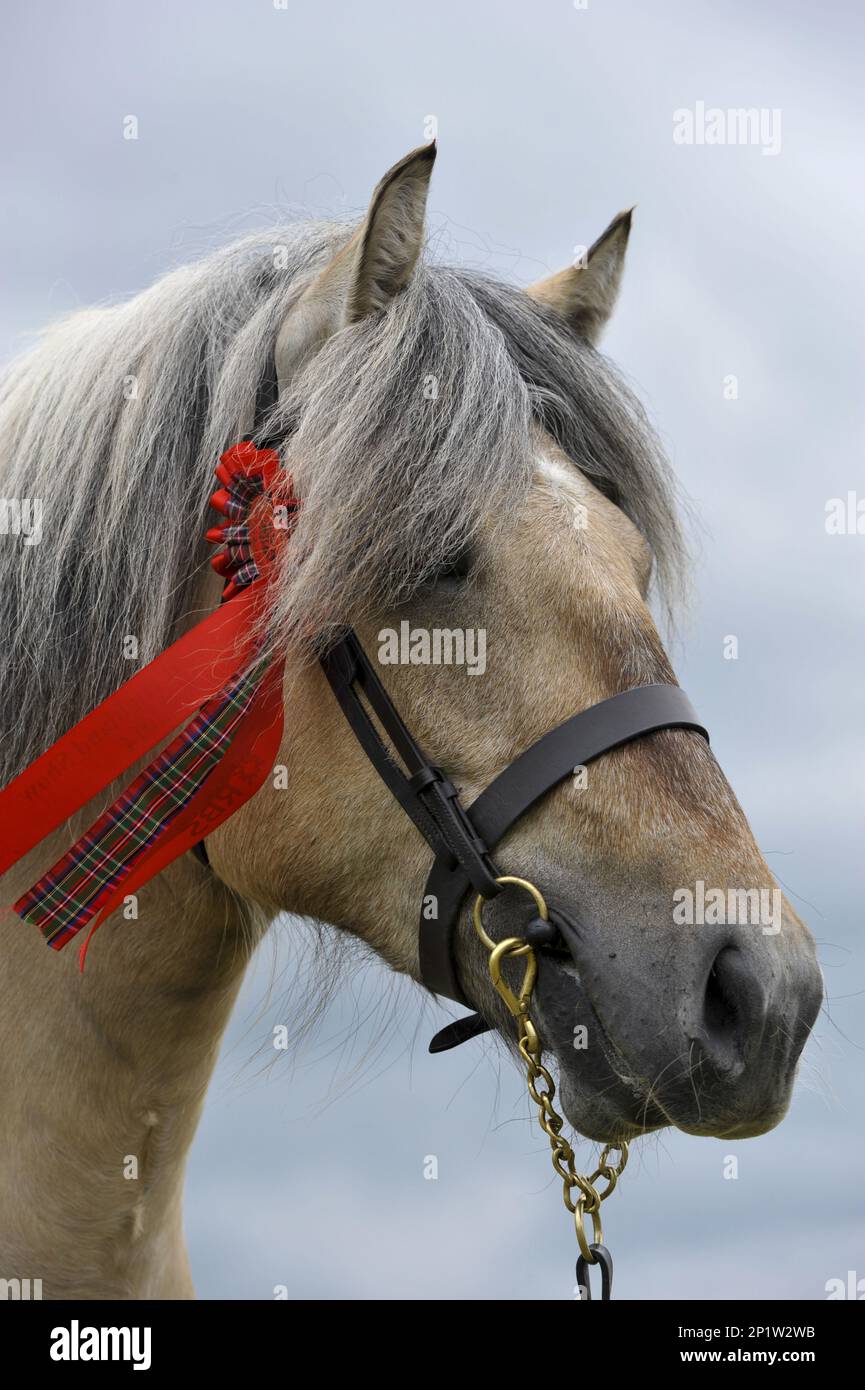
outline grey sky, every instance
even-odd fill
[[[774,870],[817,935],[831,1003],[809,1048],[790,1118],[772,1135],[735,1145],[668,1134],[641,1144],[605,1217],[621,1297],[822,1297],[826,1279],[865,1272],[862,1201],[863,879],[862,572],[865,536],[827,536],[825,501],[865,487],[862,465],[862,12],[858,5],[611,0],[434,4],[324,3],[275,9],[270,0],[157,0],[150,2],[6,4],[4,84],[2,353],[8,358],[42,325],[70,308],[135,292],[168,267],[281,212],[360,212],[380,174],[439,121],[429,230],[439,253],[526,282],[569,261],[622,207],[637,204],[625,289],[605,345],[646,399],[698,517],[694,607],[676,652],[679,676],[712,730],[714,745]],[[516,1072],[479,1043],[431,1060],[424,1046],[438,1012],[415,991],[371,964],[356,988],[341,991],[302,1058],[276,1060],[263,1078],[273,1024],[289,1021],[290,924],[283,924],[247,982],[191,1160],[187,1214],[194,1273],[202,1296],[269,1297],[280,1283],[295,1297],[499,1297],[535,1297],[571,1298],[575,1243]],[[673,144],[673,111],[697,104],[781,111],[781,148]],[[347,1093],[320,1111],[317,1103],[342,1076]],[[282,969],[269,1003],[263,1002],[275,949]],[[722,1179],[725,1154],[739,1156],[739,1180]],[[439,1181],[422,1178],[426,1154],[439,1157]],[[725,635],[739,637],[739,660],[723,660]],[[138,117],[139,139],[122,139],[126,116]],[[738,377],[738,400],[723,398],[727,375]],[[373,1049],[358,1079],[346,1080],[355,1061]]]

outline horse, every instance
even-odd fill
[[[269,598],[268,633],[284,657],[285,728],[273,777],[206,838],[205,855],[185,853],[136,894],[134,919],[119,911],[95,938],[84,973],[8,912],[2,916],[0,1271],[41,1277],[45,1298],[180,1299],[195,1297],[182,1226],[184,1168],[228,1018],[250,957],[278,914],[325,923],[350,950],[359,942],[396,972],[420,980],[416,906],[431,862],[428,842],[391,796],[343,718],[319,661],[321,636],[352,628],[413,735],[470,805],[521,752],[571,716],[636,687],[677,685],[649,601],[675,611],[688,567],[674,480],[642,406],[596,345],[618,297],[632,217],[620,213],[579,261],[525,289],[436,260],[426,247],[426,203],[436,147],[422,146],[385,173],[361,222],[295,222],[252,235],[174,270],[130,300],[75,313],[54,326],[6,371],[0,394],[3,495],[41,504],[44,534],[2,539],[2,784],[220,603],[220,582],[205,561],[214,460],[252,426],[257,389],[271,359],[277,380],[268,422],[301,503],[286,562]],[[536,884],[572,925],[567,950],[539,944],[533,1014],[541,1046],[557,1072],[566,1121],[587,1140],[619,1144],[664,1127],[736,1139],[764,1133],[786,1114],[800,1053],[823,997],[811,934],[783,896],[775,925],[708,913],[688,924],[678,911],[683,891],[700,884],[736,901],[778,889],[708,743],[691,727],[667,727],[626,743],[562,780],[507,831],[495,852],[504,872]],[[512,1051],[516,1029],[465,901],[453,942],[460,990]],[[13,900],[106,804],[102,796],[6,873],[2,902]],[[472,662],[425,657],[414,633],[484,634]],[[488,905],[486,932],[519,940],[526,904],[505,893]]]

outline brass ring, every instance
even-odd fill
[[[538,910],[539,916],[545,921],[549,920],[549,912],[544,898],[535,885],[519,877],[506,875],[495,879],[500,886],[511,885],[519,887],[528,892],[533,899]],[[497,943],[493,941],[486,932],[482,923],[482,912],[484,904],[489,900],[478,894],[473,907],[473,921],[475,929],[482,941],[489,951],[494,950]]]
[[[585,1198],[582,1192],[574,1205],[574,1218],[577,1238],[581,1253],[587,1264],[596,1264],[596,1258],[590,1248],[590,1244],[587,1238],[583,1221]],[[603,1235],[600,1206],[588,1213],[591,1218],[593,1230],[593,1239],[592,1243],[598,1245],[603,1244]]]
[[[590,1177],[589,1182],[594,1186],[598,1183],[601,1178],[606,1179],[607,1185],[603,1191],[598,1192],[599,1198],[602,1202],[615,1190],[619,1175],[616,1170],[609,1167],[608,1165],[598,1167]]]
[[[625,1141],[620,1144],[610,1143],[603,1147],[598,1167],[588,1181],[593,1185],[602,1177],[606,1180],[607,1186],[599,1195],[602,1202],[613,1192],[622,1173],[627,1163],[628,1155],[628,1146]],[[612,1168],[609,1161],[613,1151],[619,1152],[619,1162]]]
[[[624,1141],[617,1143],[612,1142],[605,1145],[600,1156],[600,1165],[608,1165],[611,1155],[615,1150],[619,1155],[619,1160],[614,1171],[620,1177],[627,1163],[629,1150],[627,1142]]]

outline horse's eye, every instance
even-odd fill
[[[439,572],[436,577],[436,584],[446,588],[455,588],[464,583],[472,570],[472,556],[469,550],[465,550],[448,562]]]

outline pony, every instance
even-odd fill
[[[218,605],[221,585],[206,563],[208,503],[216,457],[250,428],[258,383],[274,355],[279,389],[270,424],[302,505],[290,549],[304,560],[283,568],[270,599],[269,634],[286,658],[280,771],[206,840],[208,864],[187,853],[139,892],[135,922],[117,914],[96,938],[84,974],[8,912],[0,919],[3,1007],[0,1019],[0,1270],[41,1277],[46,1298],[185,1298],[194,1296],[182,1225],[184,1167],[228,1018],[251,954],[279,913],[327,923],[349,950],[358,940],[396,972],[418,979],[416,909],[431,853],[357,746],[315,660],[321,636],[351,625],[369,653],[386,649],[383,633],[484,632],[484,662],[381,660],[381,678],[416,737],[469,803],[522,749],[576,711],[633,686],[676,681],[648,601],[675,605],[686,564],[672,476],[639,402],[596,346],[619,293],[632,214],[618,215],[581,260],[525,289],[436,261],[425,249],[425,212],[435,146],[409,153],[383,176],[361,223],[301,222],[269,229],[174,271],[129,301],[76,313],[54,326],[6,372],[0,392],[2,495],[41,504],[43,537],[2,537],[1,775],[4,784],[129,676]],[[531,879],[578,924],[574,953],[540,951],[535,1011],[541,1043],[556,1065],[566,1119],[587,1139],[619,1143],[671,1124],[692,1134],[743,1138],[774,1127],[786,1112],[800,1053],[823,996],[811,935],[784,898],[776,928],[720,916],[689,925],[676,918],[683,891],[699,883],[736,898],[777,890],[738,803],[705,740],[684,729],[666,729],[616,750],[568,779],[515,825],[496,852],[508,873]],[[455,952],[463,990],[512,1048],[514,1023],[491,983],[486,954],[464,908]],[[12,901],[107,804],[102,797],[5,875],[2,902]],[[489,922],[509,933],[515,908],[497,900]],[[574,1047],[576,1025],[584,1025],[589,1045]]]

